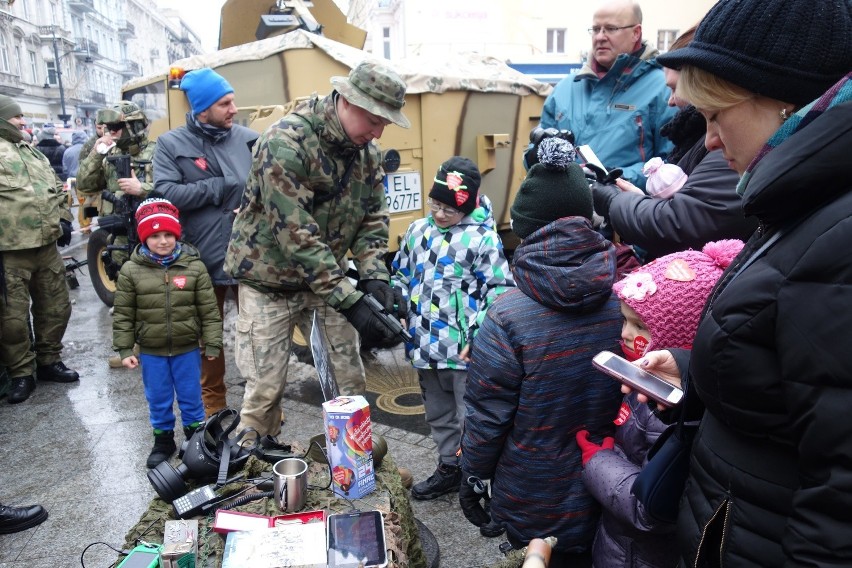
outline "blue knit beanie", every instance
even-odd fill
[[[219,74],[208,67],[188,72],[182,79],[180,89],[186,92],[193,114],[196,115],[206,110],[222,97],[235,91],[233,87]]]

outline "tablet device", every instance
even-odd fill
[[[329,515],[327,521],[328,549],[328,568],[364,568],[373,567],[379,568],[387,566],[387,558],[383,519],[382,514],[378,511],[358,511]]]

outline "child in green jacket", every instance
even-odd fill
[[[222,348],[222,324],[211,279],[196,250],[189,244],[180,242],[181,229],[178,209],[166,199],[146,199],[138,208],[135,215],[140,243],[120,270],[114,302],[113,343],[125,367],[132,369],[142,364],[142,376],[151,421],[154,431],[154,445],[145,465],[151,469],[175,454],[174,428],[176,419],[172,408],[176,395],[187,440],[205,418],[201,394],[201,344],[208,359],[217,358]],[[141,348],[138,359],[133,353],[134,341]]]

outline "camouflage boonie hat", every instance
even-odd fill
[[[108,122],[107,117],[112,116],[113,111],[106,108],[102,108],[97,111],[96,118],[96,124],[105,124]]]
[[[363,61],[351,70],[348,77],[336,76],[331,78],[332,85],[347,101],[375,115],[382,117],[403,128],[410,128],[410,122],[403,114],[401,110],[405,103],[405,98],[406,85],[396,72],[378,62],[372,61]]]

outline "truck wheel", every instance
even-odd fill
[[[101,253],[106,250],[107,246],[112,243],[112,235],[103,230],[96,230],[91,233],[87,245],[87,256],[89,272],[92,283],[96,293],[106,306],[112,307],[113,305],[116,288],[116,283],[110,279],[103,261]]]

